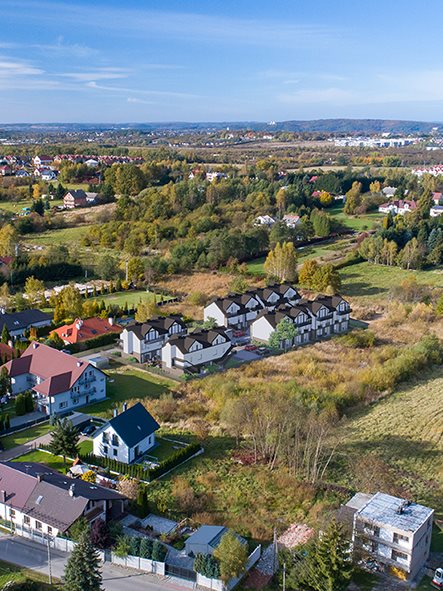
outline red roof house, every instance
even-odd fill
[[[65,344],[73,344],[90,340],[99,336],[110,333],[118,334],[123,330],[119,325],[114,325],[112,319],[105,319],[97,317],[82,319],[76,319],[71,325],[64,325],[51,331],[51,335],[55,333],[63,340]]]

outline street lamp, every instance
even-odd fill
[[[52,539],[52,538],[48,533],[46,537],[47,541],[48,561],[48,573],[49,585],[52,585],[52,564],[51,560],[50,543]]]

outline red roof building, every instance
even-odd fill
[[[51,330],[51,335],[55,333],[63,340],[65,344],[73,344],[90,340],[99,336],[110,333],[118,334],[123,330],[119,325],[114,325],[112,319],[105,319],[97,317],[86,319],[76,319],[71,325],[64,325],[52,331]]]

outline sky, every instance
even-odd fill
[[[277,121],[294,119],[339,118],[377,118],[443,121],[443,46],[441,28],[443,17],[443,0],[166,0],[1,0],[0,25],[0,123],[78,122],[93,123],[184,121]]]

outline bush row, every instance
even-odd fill
[[[90,464],[95,465],[99,467],[108,469],[113,472],[117,472],[126,476],[142,480],[151,481],[172,469],[199,451],[201,447],[199,443],[192,443],[178,450],[168,458],[160,463],[157,467],[151,468],[147,468],[140,464],[126,464],[113,459],[99,456],[95,456],[92,452],[87,454],[79,454],[79,458],[84,462]]]
[[[110,332],[96,337],[83,342],[78,343],[70,344],[64,347],[72,353],[77,353],[84,350],[101,347],[107,345],[115,343],[119,339],[119,334],[114,332]]]

